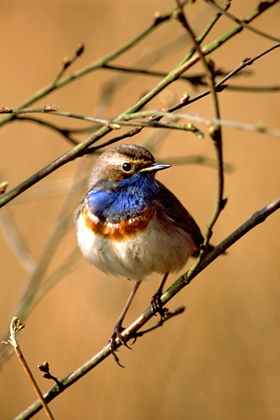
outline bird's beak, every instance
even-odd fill
[[[172,166],[168,164],[154,163],[153,164],[147,167],[140,169],[139,172],[155,172],[161,170],[167,169],[168,168]]]

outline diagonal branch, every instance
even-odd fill
[[[201,272],[232,245],[240,239],[251,230],[264,221],[271,215],[280,208],[280,197],[269,204],[260,210],[255,212],[248,220],[233,232],[201,260],[198,265],[194,264],[186,273],[179,277],[169,289],[162,295],[161,300],[164,305],[168,302],[181,290],[186,286]],[[55,385],[44,395],[44,399],[47,403],[51,401],[95,367],[111,354],[110,345],[108,345],[80,367],[60,381],[60,386]],[[123,338],[127,341],[132,338],[134,338],[136,334],[154,315],[152,307],[148,307],[122,334]],[[43,408],[38,400],[34,402],[14,420],[24,420],[29,419]],[[123,344],[116,342],[116,349]]]
[[[0,207],[2,207],[30,187],[54,171],[70,161],[81,155],[81,153],[94,143],[112,131],[112,128],[104,127],[92,134],[84,141],[59,157],[49,164],[14,188],[0,197]],[[197,55],[185,63],[184,60],[182,65],[173,70],[149,92],[135,104],[119,115],[116,119],[116,121],[120,121],[124,119],[126,115],[140,110],[152,99],[181,75],[199,61],[199,56]],[[203,55],[207,55],[214,51],[242,30],[242,26],[238,25],[202,49]],[[247,22],[253,20],[262,13],[257,9],[246,18]],[[110,144],[118,140],[109,140],[109,141],[93,148],[92,151],[96,150],[107,144]],[[32,101],[27,101],[21,106],[28,106],[36,100]],[[268,6],[270,7],[276,2],[274,1]],[[2,119],[0,125],[4,123]],[[14,116],[10,115],[8,116],[11,118]]]
[[[242,27],[247,29],[256,34],[273,41],[276,42],[280,42],[280,38],[274,36],[270,34],[264,32],[252,26],[248,23],[247,23],[246,19],[243,20],[239,19],[235,16],[226,10],[225,10],[221,7],[213,0],[204,0],[205,3],[209,4],[217,10],[222,14],[241,26]],[[273,0],[271,1],[262,1],[258,6],[259,11],[264,11],[270,5],[274,4],[278,1]]]

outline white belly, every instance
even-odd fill
[[[77,220],[77,240],[82,253],[86,260],[104,272],[116,276],[120,275],[135,280],[140,281],[153,272],[164,274],[167,272],[177,271],[183,268],[194,249],[194,245],[190,235],[181,229],[174,226],[173,230],[168,232],[164,232],[160,224],[151,221],[147,229],[143,232],[132,237],[127,240],[113,241],[93,233],[86,225],[81,215]]]

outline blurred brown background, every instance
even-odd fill
[[[186,312],[159,329],[137,341],[132,351],[122,348],[118,354],[126,369],[120,369],[111,357],[52,402],[50,407],[56,419],[193,419],[221,420],[228,419],[280,419],[280,372],[279,363],[280,341],[279,281],[280,267],[279,249],[280,215],[276,213],[230,249],[228,255],[217,260],[169,304],[170,309],[183,304],[187,306]],[[1,106],[15,107],[54,79],[60,68],[63,57],[71,56],[80,42],[85,42],[85,52],[69,71],[74,71],[119,48],[149,25],[155,11],[168,12],[176,5],[172,0],[138,1],[63,1],[9,0],[1,3],[0,11],[1,27]],[[82,364],[105,345],[132,286],[130,282],[105,275],[80,258],[73,268],[32,311],[19,338],[22,349],[42,390],[46,391],[53,384],[42,377],[36,366],[46,360],[50,363],[52,374],[61,379]],[[259,209],[263,207],[279,195],[279,138],[226,128],[224,132],[224,159],[235,167],[235,171],[226,175],[225,193],[229,201],[215,228],[213,242],[218,243]],[[56,133],[32,123],[16,122],[3,127],[0,133],[1,148],[0,163],[1,179],[9,181],[10,189],[69,149],[71,145]],[[42,258],[48,238],[65,198],[64,187],[57,192],[57,185],[67,186],[81,159],[61,168],[9,204],[16,225],[35,259]],[[141,76],[125,79],[108,110],[100,107],[100,95],[105,84],[116,77],[114,73],[105,70],[95,72],[46,97],[39,105],[58,104],[62,110],[88,115],[111,117],[120,113],[156,84],[158,79]],[[181,199],[204,231],[213,209],[216,196],[216,175],[214,169],[199,165],[180,165],[159,174],[159,178]],[[264,122],[268,127],[277,128],[279,124],[279,93],[241,93],[225,90],[220,96],[223,119],[252,123]],[[11,249],[5,237],[1,235],[0,265],[1,269],[0,318],[1,336],[5,332],[30,276]],[[0,373],[0,417],[4,420],[13,418],[37,398],[14,355],[6,362]],[[274,43],[248,31],[244,31],[212,55],[216,64],[229,71],[246,57],[252,57]],[[214,150],[208,137],[201,141],[190,133],[171,131],[153,153],[167,164],[172,157],[201,155],[214,159]],[[117,60],[117,64],[132,65],[143,56],[185,33],[176,21],[164,25],[136,48]],[[279,85],[279,51],[275,50],[250,67],[255,76],[234,79],[231,84],[256,85]],[[161,279],[155,275],[141,287],[128,316],[126,324],[145,310]],[[156,108],[177,102],[187,89],[192,96],[196,93],[188,84],[178,82],[172,85],[148,106]],[[188,6],[189,19],[198,34],[203,29],[213,13],[212,8],[201,3]],[[70,227],[49,267],[48,274],[54,271],[76,246],[74,227]],[[279,37],[279,4],[254,22],[255,26]],[[178,49],[151,68],[168,72],[180,62],[190,45],[187,36]],[[185,111],[211,117],[212,109],[210,97],[189,106]],[[257,1],[233,1],[231,12],[242,18],[254,8]],[[210,35],[208,42],[232,27],[233,23],[223,18]],[[49,121],[66,126],[84,127],[82,123],[52,116]],[[157,132],[145,130],[132,141],[143,144]],[[86,177],[89,172],[89,158],[83,158]],[[46,416],[41,411],[35,418],[42,419]]]

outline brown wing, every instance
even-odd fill
[[[155,198],[161,202],[167,212],[167,216],[175,222],[177,226],[180,226],[183,230],[191,235],[196,246],[199,250],[201,244],[203,243],[204,239],[198,226],[193,218],[173,193],[164,186],[161,182],[157,181],[159,186],[159,190]]]

